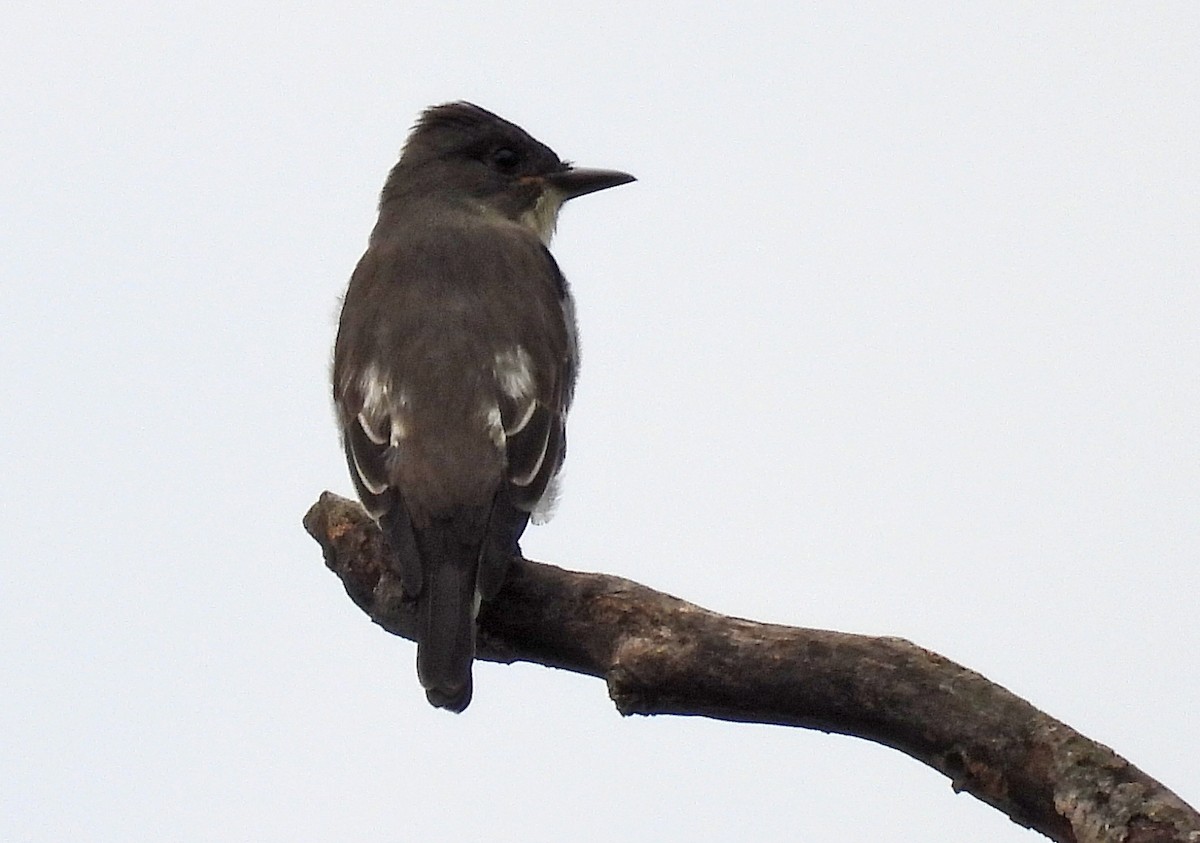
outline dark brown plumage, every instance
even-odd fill
[[[413,131],[382,192],[379,218],[345,296],[334,355],[333,386],[349,468],[362,502],[384,529],[397,556],[398,576],[419,607],[418,674],[432,704],[460,712],[470,701],[477,601],[495,596],[531,513],[547,510],[565,451],[565,424],[577,369],[574,312],[567,284],[546,246],[562,201],[633,180],[622,172],[575,169],[515,125],[466,102],[427,109]]]

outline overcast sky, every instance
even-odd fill
[[[1200,163],[1200,8],[1198,4],[797,4],[570,3],[281,5],[8,3],[0,16],[0,146],[4,412],[0,419],[0,770],[0,840],[15,841],[573,840],[1040,840],[900,753],[848,737],[688,718],[620,718],[600,681],[527,665],[477,665],[474,703],[462,717],[429,708],[415,677],[413,645],[375,628],[346,596],[299,522],[322,489],[351,494],[328,396],[328,366],[340,296],[374,220],[376,195],[418,111],[431,104],[468,98],[520,124],[567,159],[634,172],[640,181],[569,205],[553,250],[576,291],[584,353],[562,503],[555,521],[526,535],[526,554],[567,567],[618,573],[723,612],[761,620],[907,638],[974,668],[1118,752],[1200,805],[1200,610]]]

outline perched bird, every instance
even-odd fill
[[[417,605],[417,671],[430,703],[459,713],[470,703],[478,604],[497,595],[528,519],[548,514],[565,451],[565,419],[572,397],[578,362],[574,308],[567,283],[547,248],[563,201],[635,180],[624,172],[573,167],[519,127],[473,104],[458,102],[429,108],[421,115],[381,193],[378,219],[345,296],[334,353],[333,390],[348,465],[362,503],[383,528],[395,556],[396,574]]]

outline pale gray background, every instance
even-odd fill
[[[3,333],[0,763],[0,840],[17,841],[613,840],[1029,840],[1035,837],[901,754],[846,737],[691,719],[620,719],[598,681],[530,666],[477,666],[475,704],[459,718],[427,707],[414,675],[412,644],[380,632],[348,601],[299,521],[322,488],[350,493],[325,385],[340,293],[366,241],[378,189],[418,111],[429,104],[466,97],[511,118],[576,162],[631,170],[641,181],[570,205],[554,250],[577,292],[585,355],[559,518],[527,536],[528,555],[570,567],[619,573],[725,612],[771,621],[908,637],[976,669],[1127,756],[1194,803],[1200,802],[1197,555],[1200,550],[1200,165],[1200,8],[1195,4],[893,4],[844,9],[842,4],[451,4],[142,4],[10,4],[0,21]]]

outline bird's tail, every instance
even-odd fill
[[[475,651],[476,584],[480,549],[478,541],[465,540],[453,523],[435,523],[416,532],[417,543],[423,562],[424,580],[418,598],[418,633],[417,672],[430,704],[460,713],[469,705],[472,693],[472,663]]]

